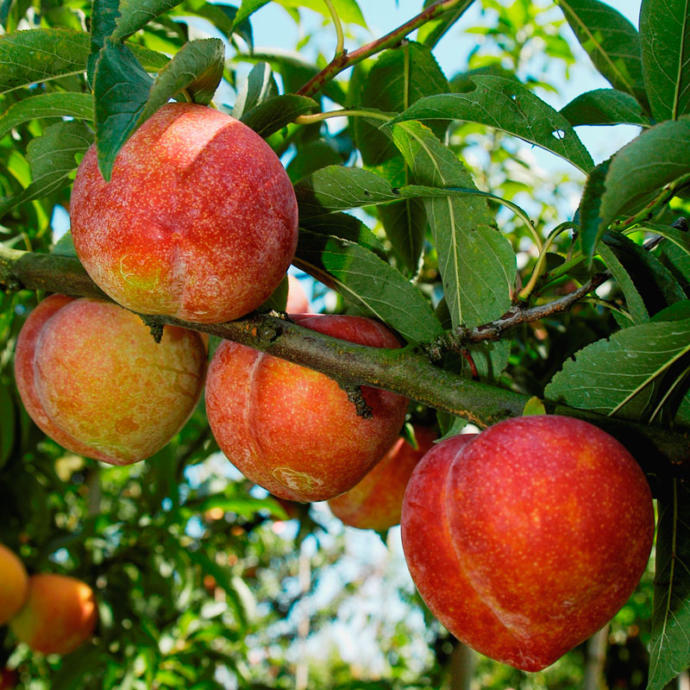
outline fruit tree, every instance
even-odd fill
[[[690,164],[690,10],[682,0],[457,0],[8,0],[0,6],[0,686],[36,688],[519,688],[624,687],[660,690],[687,681],[690,662]]]

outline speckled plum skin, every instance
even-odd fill
[[[293,257],[297,240],[297,203],[292,185],[278,157],[261,137],[239,121],[212,108],[193,104],[167,104],[149,118],[129,139],[117,156],[110,181],[106,183],[98,170],[96,149],[89,149],[77,171],[70,204],[71,228],[78,257],[93,280],[116,302],[139,313],[171,315],[198,323],[217,323],[242,317],[266,300],[281,281]]]
[[[514,418],[496,424],[470,440],[460,435],[436,445],[417,466],[405,493],[401,522],[404,553],[413,580],[429,608],[454,636],[483,654],[528,672],[543,669],[605,625],[632,594],[645,568],[653,540],[654,518],[650,489],[639,466],[623,446],[605,432],[584,421],[554,415]]]
[[[162,448],[183,425],[191,414],[202,393],[206,363],[206,345],[199,333],[166,325],[161,343],[155,343],[148,328],[139,317],[114,304],[92,299],[77,299],[54,294],[41,302],[25,322],[18,338],[15,355],[15,379],[20,396],[28,413],[41,429],[63,447],[76,453],[112,464],[125,465],[147,458]]]
[[[97,620],[97,609],[93,591],[86,583],[71,577],[54,574],[39,574],[29,577],[29,593],[26,603],[18,615],[11,621],[10,626],[16,637],[22,642],[26,643],[32,650],[46,654],[67,654],[73,651],[92,636]]]
[[[362,393],[374,415],[369,419],[358,416],[345,391],[333,380],[323,374],[236,343],[224,341],[215,352],[209,368],[206,389],[206,409],[211,430],[224,454],[245,476],[280,498],[301,502],[326,500],[349,489],[360,480],[393,443],[403,424],[408,402],[406,398],[390,392],[364,387]],[[379,323],[363,317],[303,314],[291,316],[300,325],[340,339],[374,347],[395,348],[401,346],[394,335]]]
[[[23,605],[28,593],[28,576],[23,564],[13,551],[0,544],[0,625],[4,625],[16,615]]]
[[[416,450],[406,439],[399,438],[382,458],[355,486],[346,492],[328,501],[329,508],[344,524],[361,529],[385,530],[400,523],[402,503],[406,486],[414,469],[423,456],[430,450],[436,437],[435,431],[417,425],[414,432],[418,447]]]

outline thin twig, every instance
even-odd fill
[[[475,343],[498,340],[504,335],[506,331],[522,324],[532,322],[569,310],[573,305],[599,286],[610,277],[606,272],[594,276],[586,283],[579,288],[553,301],[540,305],[528,308],[517,306],[513,308],[498,320],[471,329],[459,328],[450,338],[446,345],[451,349],[460,352],[467,343]]]

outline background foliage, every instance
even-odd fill
[[[97,141],[101,170],[108,177],[118,150],[138,125],[170,98],[212,104],[238,117],[266,138],[285,163],[300,202],[300,241],[295,265],[317,279],[330,309],[378,316],[412,345],[422,344],[443,370],[551,402],[688,434],[690,419],[690,238],[684,218],[690,169],[690,20],[682,0],[642,0],[638,27],[600,0],[506,1],[461,2],[419,3],[432,17],[388,40],[371,35],[356,0],[276,0],[284,21],[296,24],[300,37],[293,53],[254,46],[253,29],[267,0],[207,3],[200,0],[67,0],[4,0],[0,5],[0,225],[2,248],[70,254],[69,239],[55,240],[76,166],[87,147]],[[105,467],[66,452],[36,430],[18,400],[11,375],[16,333],[41,295],[5,279],[0,299],[0,540],[19,553],[30,571],[62,571],[84,579],[98,591],[100,619],[96,640],[65,658],[39,658],[0,629],[0,661],[17,668],[29,688],[378,688],[445,687],[467,673],[461,650],[423,608],[402,568],[395,532],[387,537],[387,550],[367,540],[370,559],[356,560],[363,537],[338,528],[323,507],[283,506],[230,470],[209,433],[202,405],[176,439],[152,459],[128,468]],[[611,624],[604,676],[609,687],[662,689],[690,664],[690,527],[687,446],[674,471],[663,456],[646,465],[660,512],[656,556],[638,591]],[[548,670],[530,676],[481,658],[476,660],[473,687],[572,688],[586,681],[588,648],[582,645]],[[612,157],[596,164],[584,141],[584,126],[604,126],[634,124],[637,135]],[[497,341],[474,340],[463,331],[547,304],[539,320],[524,319]],[[584,91],[560,107],[572,69],[587,58],[611,86]],[[438,423],[443,433],[458,432],[467,422],[441,403],[438,412],[413,404],[410,419]],[[448,72],[435,55],[459,36],[475,35],[477,43]],[[562,309],[548,307],[581,286],[586,296]],[[324,30],[336,39],[335,57],[320,50]],[[366,641],[348,656],[344,636]],[[339,110],[348,118],[332,119],[323,112]],[[391,598],[386,607],[375,606],[385,591]],[[369,639],[377,651],[363,653]]]

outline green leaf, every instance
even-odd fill
[[[481,74],[467,77],[473,88],[464,92],[424,97],[384,126],[388,127],[402,121],[415,120],[454,119],[480,123],[491,126],[543,148],[564,158],[587,173],[593,166],[591,157],[566,118],[523,86],[514,80],[492,75]]]
[[[428,47],[431,48],[435,47],[440,40],[463,15],[473,2],[473,0],[463,0],[460,5],[455,7],[451,10],[438,15],[434,20],[428,21],[417,30],[417,40]],[[425,0],[424,7],[426,8],[436,0]]]
[[[106,39],[112,35],[115,30],[117,25],[117,21],[120,16],[119,7],[119,0],[94,0],[92,5],[91,24],[91,53],[88,59],[88,79],[90,84],[93,84],[93,77],[99,53],[106,43]]]
[[[355,24],[366,28],[366,23],[356,0],[332,0],[333,5],[338,16],[342,22],[350,24]],[[322,15],[330,21],[331,16],[327,6],[322,0],[275,0],[284,7],[296,9],[307,8]]]
[[[189,501],[181,511],[187,517],[198,515],[214,508],[221,508],[224,512],[233,513],[239,516],[250,519],[254,517],[262,511],[275,512],[276,504],[275,499],[270,496],[263,498],[259,498],[251,496],[227,496],[223,494],[219,494],[206,497],[201,500]]]
[[[636,98],[642,105],[646,105],[646,94],[643,82],[640,37],[635,27],[621,14],[607,4],[598,0],[557,0],[566,18],[577,38],[598,70],[611,84],[617,90],[626,92]]]
[[[607,160],[595,167],[588,175],[577,215],[579,230],[578,235],[583,254],[591,260],[606,228],[602,223],[601,210],[602,199],[606,189],[605,182],[611,161]]]
[[[266,61],[281,75],[283,83],[283,90],[285,94],[294,94],[308,81],[320,71],[320,67],[306,60],[300,53],[289,51],[262,49],[261,52],[255,52],[250,56],[242,56],[242,60],[252,59],[256,61]],[[328,80],[322,89],[323,93],[336,103],[344,106],[347,101],[347,96],[340,80]]]
[[[358,244],[370,250],[385,259],[387,255],[382,244],[374,233],[358,219],[351,215],[344,213],[332,213],[327,215],[308,217],[301,217],[300,222],[300,227],[322,235],[339,237]]]
[[[649,320],[649,314],[645,305],[644,301],[636,288],[632,278],[613,250],[604,243],[598,244],[598,252],[620,288],[625,298],[627,308],[634,324],[639,324]]]
[[[56,92],[32,96],[13,103],[0,117],[0,139],[4,136],[7,132],[21,124],[36,119],[70,117],[92,121],[93,117],[93,100],[91,95],[73,92],[61,93]]]
[[[630,276],[637,290],[644,300],[648,312],[652,317],[672,304],[686,300],[686,296],[681,286],[668,269],[660,262],[658,258],[644,247],[621,234],[611,234],[604,237],[607,245],[611,248]]]
[[[631,214],[637,212],[665,186],[690,172],[690,117],[686,116],[676,121],[666,121],[647,130],[616,153],[612,158],[605,181],[605,190],[601,199],[600,220],[597,235],[601,235],[606,227],[620,214],[625,213]]]
[[[95,112],[99,167],[104,178],[109,180],[117,154],[129,136],[143,120],[142,116],[146,106],[153,81],[127,47],[108,42],[99,55],[96,65],[94,80]]]
[[[688,66],[690,61],[690,10],[687,0],[643,0],[640,12],[640,30],[642,46],[642,59],[644,70],[644,80],[648,95],[652,113],[657,121],[675,119],[684,114],[690,113],[690,70]]]
[[[613,89],[597,89],[579,95],[563,108],[560,112],[573,126],[584,125],[601,125],[634,124],[644,126],[649,126],[649,122],[645,117],[641,107],[635,98],[624,92]]]
[[[295,187],[299,208],[300,218],[318,217],[330,213],[384,202],[395,201],[400,198],[387,180],[369,171],[359,168],[336,166],[328,166],[317,171],[299,182]]]
[[[211,101],[223,74],[225,55],[223,42],[219,39],[211,38],[197,40],[186,43],[175,55],[164,69],[160,71],[153,85],[144,114],[144,119],[148,117],[182,90],[187,90],[191,95],[195,103],[207,104]]]
[[[674,276],[679,283],[684,287],[686,294],[690,297],[690,234],[686,232],[662,226],[646,224],[642,227],[665,237],[665,241],[661,243],[658,253],[658,257],[662,263]]]
[[[32,182],[20,195],[0,201],[0,216],[19,204],[44,197],[68,184],[71,172],[77,167],[76,156],[86,151],[92,142],[92,133],[81,121],[66,121],[57,123],[48,127],[43,135],[31,141],[28,146],[27,157],[31,164]]]
[[[300,146],[297,150],[294,157],[290,161],[286,169],[291,180],[294,183],[322,168],[332,165],[338,165],[344,162],[341,155],[329,141],[323,139],[319,139]]]
[[[508,240],[491,226],[493,218],[485,199],[477,196],[466,195],[460,196],[451,195],[438,198],[426,198],[424,202],[427,216],[437,250],[445,297],[454,328],[460,325],[471,327],[498,318],[510,307],[516,272],[515,256]],[[410,168],[415,181],[427,186],[475,188],[471,177],[453,153],[439,142],[430,130],[419,123],[410,122],[397,125],[393,131],[394,139]]]
[[[300,115],[312,112],[319,107],[313,99],[293,94],[286,94],[269,98],[242,115],[241,121],[265,138],[292,122]]]
[[[407,198],[402,201],[380,206],[378,212],[387,236],[395,253],[408,275],[415,275],[419,269],[425,241],[427,225],[424,204],[420,198]],[[398,154],[385,163],[380,169],[381,173],[394,185],[398,188],[403,187],[409,183],[410,171],[402,156]]]
[[[109,179],[117,153],[134,130],[171,98],[184,89],[189,89],[199,102],[209,102],[222,75],[224,58],[224,48],[220,39],[202,39],[185,44],[153,81],[143,69],[128,47],[109,42],[100,53],[96,67],[94,87],[96,106],[96,124],[100,169],[105,179]]]
[[[224,590],[242,628],[246,628],[247,622],[247,614],[234,582],[230,570],[220,565],[214,560],[201,551],[187,549],[188,556],[193,562],[200,566],[202,573],[210,575],[214,577],[216,584]]]
[[[262,7],[267,4],[271,0],[242,0],[234,20],[234,27],[237,27],[241,23],[248,19],[252,14]]]
[[[241,119],[244,114],[269,99],[278,95],[278,89],[269,64],[260,62],[253,66],[253,67],[238,94],[232,113],[233,117]]]
[[[590,410],[602,414],[618,414],[639,419],[640,401],[646,403],[652,386],[659,381],[672,365],[690,352],[690,319],[680,321],[650,322],[624,329],[613,334],[610,339],[597,341],[576,353],[575,358],[565,362],[561,371],[555,375],[545,392],[548,399],[562,402],[573,407]]]
[[[273,292],[256,310],[260,312],[279,311],[285,311],[288,297],[289,283],[287,275],[286,274]]]
[[[15,425],[16,421],[15,404],[12,396],[9,387],[0,382],[0,469],[5,465],[14,446],[15,438]]]
[[[117,21],[117,25],[111,36],[112,41],[121,41],[145,26],[153,19],[169,10],[182,2],[182,0],[120,0],[119,5],[119,10],[120,16]]]
[[[678,479],[672,479],[663,495],[658,500],[659,515],[656,548],[656,565],[649,676],[647,690],[661,690],[675,677],[690,666],[690,557],[690,491],[687,484]]]
[[[522,413],[523,416],[540,415],[546,414],[546,410],[544,404],[542,400],[536,396],[531,396],[525,404]]]
[[[450,91],[448,82],[429,48],[414,42],[406,42],[401,47],[384,51],[368,70],[363,66],[356,71],[351,82],[348,97],[353,108],[374,108],[383,112],[400,112],[423,97]],[[379,129],[378,124],[363,118],[351,118],[351,127],[355,144],[360,151],[365,165],[378,165],[398,154],[388,135]],[[440,137],[447,125],[447,120],[434,130]]]
[[[326,284],[331,285],[348,301],[363,309],[372,316],[378,318],[399,332],[408,342],[428,342],[443,334],[443,329],[426,299],[418,289],[409,282],[393,267],[368,249],[346,239],[302,230],[300,234],[295,264]]]
[[[23,30],[0,36],[0,93],[63,76],[78,74],[85,70],[88,56],[90,39],[88,34],[67,29],[53,28]]]

